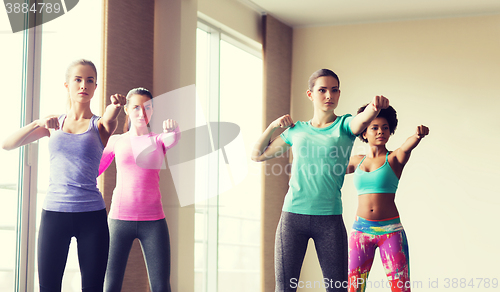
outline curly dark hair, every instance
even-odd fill
[[[391,136],[393,134],[394,134],[397,127],[398,122],[396,110],[391,106],[390,106],[386,109],[382,109],[379,113],[377,117],[381,117],[386,119],[388,123]],[[363,138],[363,135],[366,131],[366,129],[358,136],[360,140],[366,143],[368,143],[367,139]],[[368,105],[369,104],[366,104],[358,109],[357,113],[359,114],[359,113],[363,112]]]

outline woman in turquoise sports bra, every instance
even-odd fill
[[[386,109],[382,109],[378,115],[359,137],[364,142],[369,144],[369,150],[366,156],[360,155],[351,157],[347,170],[347,174],[354,173],[354,183],[358,193],[358,205],[357,214],[349,240],[349,292],[355,292],[365,291],[367,278],[373,262],[376,248],[380,249],[381,259],[393,292],[398,291],[410,291],[409,265],[408,242],[399,218],[399,214],[394,201],[397,188],[404,166],[408,162],[411,152],[429,132],[428,128],[422,125],[417,127],[415,134],[409,137],[401,147],[391,152],[385,147],[390,135],[394,133],[397,126],[397,117],[395,109],[390,106]],[[366,106],[362,106],[357,112],[362,112]]]

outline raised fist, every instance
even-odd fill
[[[112,105],[113,105],[118,108],[120,108],[126,105],[126,98],[124,95],[118,94],[113,94],[115,95],[111,95],[110,100]]]
[[[163,121],[163,130],[165,133],[174,131],[178,126],[178,124],[175,120],[171,119],[168,119]]]
[[[294,123],[289,114],[287,114],[275,120],[272,124],[274,128],[279,128],[277,127],[284,128],[291,127],[293,128],[295,126]]]
[[[419,125],[421,126],[417,126],[416,133],[416,134],[418,137],[420,139],[424,137],[429,134],[429,128],[423,125]]]

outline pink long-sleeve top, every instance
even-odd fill
[[[164,157],[167,150],[175,145],[179,139],[180,133],[178,127],[172,132],[159,134],[151,133],[146,135],[138,136],[131,135],[127,133],[119,135],[113,135],[104,149],[99,168],[99,174],[105,171],[115,157],[117,171],[116,186],[113,193],[111,207],[108,216],[113,219],[132,221],[146,221],[159,220],[165,218],[161,201],[161,195],[159,185],[159,173],[164,163]]]

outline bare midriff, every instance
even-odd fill
[[[395,193],[377,193],[373,194],[364,194],[358,196],[358,203],[357,216],[359,216],[369,220],[382,220],[392,218],[399,216],[397,208],[394,201],[395,197]]]

